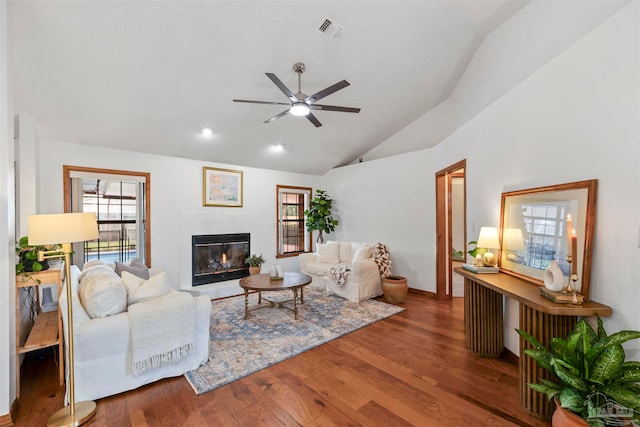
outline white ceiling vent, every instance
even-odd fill
[[[337,40],[341,36],[344,29],[341,25],[337,23],[331,18],[326,18],[320,26],[318,30],[328,38],[333,41]]]

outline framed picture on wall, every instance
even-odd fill
[[[203,206],[241,207],[243,204],[243,171],[223,169],[208,167],[203,167]]]

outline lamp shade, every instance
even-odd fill
[[[524,250],[525,248],[522,230],[519,228],[506,228],[504,231],[503,242],[504,248],[508,250],[517,251]]]
[[[494,249],[499,249],[500,247],[498,235],[498,231],[496,227],[481,227],[479,237],[477,243],[477,247],[481,248]]]
[[[97,239],[99,235],[95,213],[66,213],[62,214],[28,215],[28,240],[30,245],[44,245],[64,243],[70,243]]]

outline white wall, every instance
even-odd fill
[[[468,240],[475,240],[474,226],[498,226],[501,192],[595,178],[599,180],[591,293],[592,299],[613,307],[613,316],[604,323],[609,330],[628,329],[640,330],[640,312],[637,308],[640,272],[637,267],[640,256],[639,242],[640,186],[640,90],[639,86],[640,34],[639,4],[633,2],[545,65],[467,122],[434,148],[336,169],[323,176],[322,185],[334,199],[341,223],[337,232],[348,238],[367,241],[378,240],[389,244],[394,265],[394,273],[407,276],[411,287],[435,292],[435,172],[463,159],[467,159],[467,214]],[[517,337],[513,331],[517,324],[517,305],[509,300],[506,309],[505,344],[513,353],[518,351]],[[493,57],[487,51],[485,61],[498,68],[510,66],[509,58]],[[632,343],[636,360],[640,351],[640,343]],[[429,126],[414,131],[430,134]]]
[[[13,157],[14,159],[11,81],[7,60],[7,2],[0,2],[0,422],[10,421],[9,410],[16,396],[15,371],[16,362],[15,349],[15,275],[14,271],[15,259],[14,246],[15,242],[14,185],[14,174]]]
[[[55,213],[63,211],[63,195],[62,166],[68,165],[147,172],[151,173],[151,253],[153,266],[165,268],[173,285],[185,289],[191,289],[191,236],[195,234],[209,234],[251,232],[251,252],[265,255],[267,266],[276,261],[276,184],[317,188],[320,181],[320,176],[292,173],[222,164],[215,164],[192,160],[58,142],[42,139],[40,144],[41,154],[40,204],[42,213]],[[244,171],[243,208],[202,207],[202,180],[203,165]],[[241,293],[235,280],[212,285],[199,286],[195,289],[216,297]],[[277,260],[286,271],[298,271],[299,267],[296,257]]]
[[[485,37],[449,98],[362,156],[366,160],[381,158],[396,153],[413,151],[434,146],[444,140],[476,115],[537,71],[544,65],[627,4],[630,0],[578,1],[531,1],[517,13]]]
[[[39,143],[40,143],[36,121],[34,117],[25,114],[21,114],[14,119],[15,131],[15,135],[16,185],[16,192],[20,195],[16,215],[16,231],[19,237],[24,236],[28,234],[28,215],[39,211],[39,192],[40,188],[37,184],[40,176],[39,163]]]

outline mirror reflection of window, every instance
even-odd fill
[[[507,259],[512,262],[540,270],[546,269],[551,261],[557,260],[564,274],[568,276],[570,267],[566,260],[569,249],[567,245],[567,237],[566,218],[568,214],[576,215],[577,207],[577,201],[571,199],[570,201],[525,203],[518,205],[513,205],[510,214],[509,226],[519,225],[523,236],[523,247],[517,250],[507,240],[505,243],[508,250]]]

